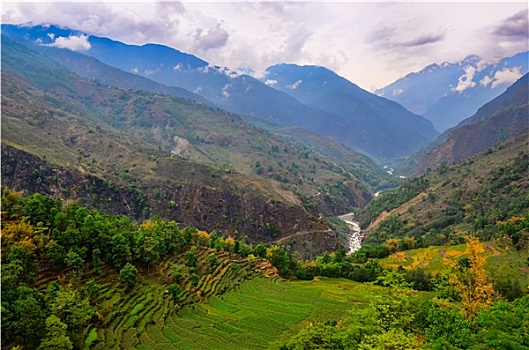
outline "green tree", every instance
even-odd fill
[[[279,344],[278,349],[281,350],[303,350],[316,349],[320,350],[330,349],[334,350],[345,349],[357,349],[358,343],[354,334],[350,333],[345,327],[336,325],[320,323],[315,324],[312,324],[302,330],[297,334],[293,336],[285,342]]]
[[[386,332],[371,334],[366,336],[359,345],[358,350],[406,350],[419,349],[418,342],[416,338],[411,334],[406,333],[401,329],[391,329]]]
[[[478,327],[478,331],[473,340],[476,349],[525,349],[529,348],[529,339],[528,335],[529,325],[529,294],[512,302],[500,301],[494,304],[490,308],[478,312],[475,321]]]
[[[188,251],[184,254],[184,258],[186,261],[186,265],[189,267],[196,267],[198,263],[198,259],[196,255],[193,251]]]
[[[186,278],[189,273],[189,268],[185,265],[175,263],[171,265],[171,268],[169,274],[172,280],[176,283],[180,283]]]
[[[19,344],[23,344],[29,348],[35,348],[39,343],[45,332],[46,307],[43,295],[32,288],[22,285],[13,290],[8,292],[5,288],[4,283],[2,283],[2,340],[13,341]]]
[[[189,277],[189,279],[191,283],[192,286],[195,287],[198,285],[200,278],[198,274],[194,273],[192,273]]]
[[[168,291],[170,295],[174,302],[178,302],[179,300],[179,294],[181,293],[181,289],[179,285],[177,284],[170,284],[168,287]]]
[[[34,256],[31,252],[24,250],[17,246],[10,246],[6,253],[2,254],[3,262],[13,265],[13,272],[18,270],[17,276],[19,282],[29,282],[33,281],[38,271],[38,268],[36,260]]]
[[[421,325],[425,330],[426,338],[425,343],[436,349],[449,349],[453,347],[457,349],[466,349],[470,347],[472,334],[476,331],[475,326],[465,318],[458,303],[450,302],[448,300],[435,298],[431,301],[424,303],[418,314],[421,319]]]
[[[219,263],[218,259],[214,253],[212,253],[208,255],[207,260],[210,271],[212,271],[217,267]]]
[[[66,255],[64,262],[65,262],[67,267],[69,268],[76,269],[78,270],[82,268],[84,264],[84,261],[79,254],[72,250],[70,250]]]
[[[266,258],[267,250],[266,246],[263,244],[258,244],[253,248],[253,252],[252,253],[256,256],[262,258]]]
[[[95,271],[97,274],[101,274],[102,272],[103,261],[101,259],[101,250],[98,248],[96,248],[92,250],[92,257]]]
[[[73,349],[73,344],[69,337],[66,335],[67,325],[62,322],[57,316],[51,314],[46,320],[46,327],[47,335],[38,348],[38,350],[69,350]]]
[[[272,246],[267,253],[267,257],[270,261],[278,270],[282,277],[290,277],[291,273],[292,273],[291,268],[292,259],[291,255],[280,248],[276,246]]]
[[[151,264],[156,263],[160,258],[160,241],[150,235],[145,236],[141,245],[141,257],[142,261],[146,263],[148,268],[148,275],[150,272],[150,268]]]
[[[130,244],[127,238],[123,234],[119,233],[113,236],[111,240],[112,254],[112,262],[115,267],[120,268],[130,261],[132,260],[132,256]]]
[[[93,314],[93,310],[89,302],[88,298],[82,298],[76,290],[70,287],[62,288],[56,292],[55,299],[50,304],[50,310],[52,314],[60,318],[68,326],[68,330],[71,338],[75,339],[79,337],[78,331],[85,327]]]
[[[90,279],[85,285],[83,288],[83,296],[88,297],[91,303],[94,303],[101,289],[101,285],[98,284],[94,279]]]
[[[119,275],[120,277],[121,283],[123,283],[126,287],[128,291],[129,291],[134,288],[137,282],[138,274],[138,272],[136,268],[133,264],[129,263],[127,263],[120,271]]]

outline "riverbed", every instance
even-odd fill
[[[338,217],[346,223],[349,228],[350,233],[348,237],[348,250],[347,254],[351,254],[355,252],[361,248],[361,244],[363,239],[363,234],[357,221],[354,221],[354,213],[349,213]]]

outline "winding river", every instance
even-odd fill
[[[349,228],[350,234],[348,238],[348,246],[349,248],[347,253],[349,254],[353,253],[361,248],[361,245],[363,237],[363,233],[362,233],[358,222],[353,221],[354,217],[354,213],[349,213],[338,217],[341,219],[347,224]]]

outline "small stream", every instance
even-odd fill
[[[350,231],[350,235],[348,238],[348,250],[347,255],[355,252],[361,248],[361,244],[364,237],[362,233],[358,222],[354,221],[354,213],[349,213],[338,217],[341,219],[348,225]]]

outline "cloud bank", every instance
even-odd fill
[[[72,51],[85,51],[90,50],[91,46],[88,40],[88,35],[78,35],[80,36],[59,37],[51,44],[47,44],[49,46],[68,49]]]
[[[528,20],[527,3],[396,2],[272,2],[33,2],[3,2],[2,7],[2,23],[51,23],[80,30],[88,34],[108,37],[131,44],[159,43],[196,55],[213,65],[224,66],[243,72],[262,74],[268,66],[280,63],[323,65],[368,90],[384,86],[412,71],[418,71],[432,63],[458,61],[471,54],[476,54],[491,63],[501,58],[528,50]],[[81,38],[69,38],[54,42],[74,50],[86,50],[86,42]],[[462,82],[459,88],[463,89],[468,83]]]

